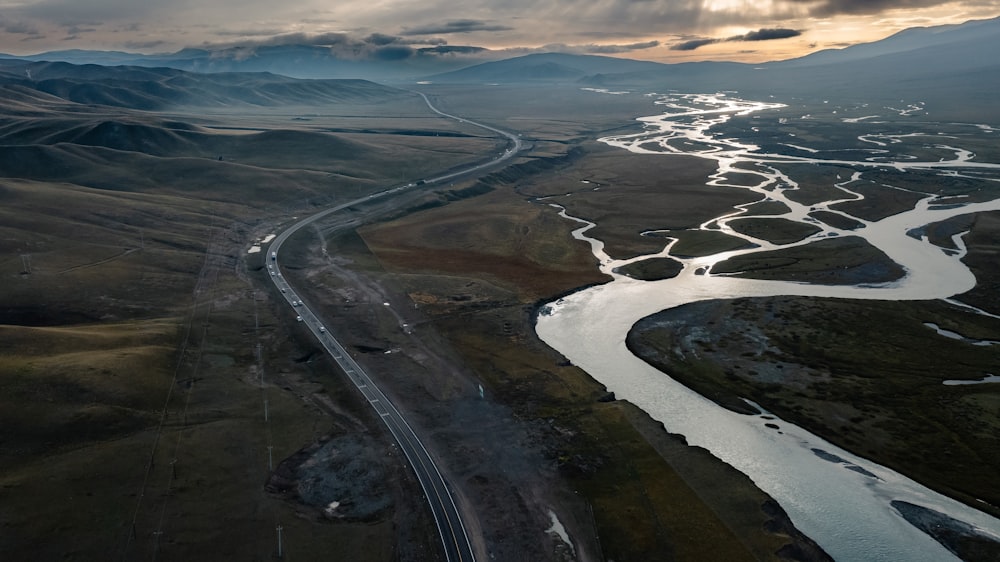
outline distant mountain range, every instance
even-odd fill
[[[74,101],[152,109],[177,102],[271,104],[294,99],[306,104],[389,93],[371,82],[339,82],[294,80],[276,75],[317,78],[363,78],[391,83],[398,82],[541,84],[567,83],[581,86],[690,91],[737,90],[746,95],[841,96],[871,99],[919,99],[943,108],[963,104],[972,105],[994,115],[1000,83],[1000,18],[954,25],[908,29],[880,41],[814,53],[797,59],[759,64],[712,62],[669,64],[601,56],[545,53],[472,64],[486,55],[473,47],[441,47],[417,50],[400,59],[345,60],[335,57],[327,47],[289,45],[218,50],[188,49],[167,55],[142,55],[118,52],[60,51],[0,61],[0,81],[8,90],[16,85]],[[92,65],[123,66],[113,71]],[[207,73],[196,78],[179,71]],[[244,79],[234,72],[256,72]],[[37,60],[64,60],[43,64]]]
[[[553,53],[535,54],[498,60],[504,53],[475,47],[441,46],[411,50],[404,56],[339,57],[328,47],[313,45],[278,45],[211,49],[191,48],[168,54],[147,55],[115,51],[64,50],[19,57],[0,54],[0,58],[114,66],[162,67],[201,73],[265,72],[299,78],[353,78],[389,82],[428,80],[439,82],[499,83],[534,82],[645,83],[666,78],[704,79],[749,77],[754,69],[785,70],[847,65],[878,78],[887,70],[894,76],[903,71],[929,74],[943,71],[954,74],[970,70],[996,68],[1000,43],[1000,18],[944,26],[911,28],[879,41],[817,52],[800,58],[763,64],[708,62],[669,64],[602,56]]]
[[[476,47],[440,46],[406,51],[406,55],[395,58],[391,56],[346,58],[336,56],[330,48],[316,45],[277,45],[272,46],[234,47],[214,50],[191,48],[168,54],[147,55],[114,51],[62,50],[20,57],[0,54],[0,58],[13,58],[38,62],[49,61],[116,66],[162,67],[201,73],[266,72],[298,78],[317,79],[331,78],[336,79],[351,78],[389,82],[412,81],[424,76],[461,68],[489,59],[486,49]]]
[[[154,110],[181,105],[214,106],[235,106],[320,105],[348,102],[371,102],[408,94],[400,90],[365,80],[306,80],[265,73],[228,73],[198,74],[170,68],[149,68],[133,66],[104,66],[93,64],[79,65],[62,62],[34,62],[23,60],[0,59],[0,96],[8,100],[63,100],[86,105],[101,105],[146,110]]]
[[[890,78],[900,75],[953,74],[1000,67],[1000,17],[995,19],[971,21],[964,24],[908,29],[882,40],[839,49],[824,50],[799,58],[760,64],[705,62],[666,64],[598,56],[558,54],[538,54],[485,63],[432,76],[426,80],[446,82],[555,82],[576,81],[611,84],[643,84],[666,78],[717,80],[748,79],[764,70],[785,72],[794,69],[828,69],[833,74],[839,74],[838,68],[851,68],[853,73],[861,72],[878,79],[888,72]]]

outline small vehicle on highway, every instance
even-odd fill
[[[321,333],[325,333],[326,331],[325,327],[320,325],[319,330]]]

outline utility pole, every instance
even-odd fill
[[[264,398],[264,419],[266,423],[268,420],[268,400]]]
[[[278,545],[278,558],[283,558],[282,543],[282,531],[283,527],[280,524],[276,526]]]
[[[273,446],[268,445],[270,446],[266,447],[268,448],[268,467],[269,471],[273,471],[272,452]]]
[[[158,550],[160,539],[164,531],[161,530],[157,530],[153,532],[154,537],[155,537],[154,541],[154,545],[152,557],[152,560],[155,561],[158,554]]]
[[[22,266],[23,268],[22,273],[27,274],[32,274],[31,267],[31,254],[21,254]]]

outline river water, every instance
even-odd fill
[[[947,514],[1000,539],[1000,520],[928,489],[895,472],[842,449],[785,421],[733,413],[698,395],[633,355],[625,346],[626,335],[636,321],[662,310],[708,299],[789,295],[891,300],[948,298],[975,287],[975,277],[960,261],[966,250],[959,234],[948,251],[909,234],[916,228],[958,215],[1000,209],[1000,184],[995,200],[966,203],[960,198],[923,197],[913,208],[881,220],[862,220],[830,207],[838,202],[864,198],[851,187],[865,181],[868,170],[926,171],[993,182],[1000,164],[976,161],[974,152],[959,147],[961,137],[939,137],[936,132],[879,132],[893,127],[871,115],[840,120],[859,131],[851,159],[806,145],[810,143],[793,137],[784,145],[790,154],[762,151],[751,142],[717,134],[718,127],[737,115],[767,114],[784,106],[776,103],[746,101],[722,94],[702,95],[663,95],[655,102],[667,109],[663,114],[641,118],[646,130],[639,134],[604,138],[600,141],[637,153],[686,154],[714,160],[719,168],[706,184],[736,186],[762,194],[761,198],[783,202],[790,210],[780,218],[807,222],[823,229],[802,241],[783,246],[737,234],[726,223],[748,214],[741,208],[701,225],[746,238],[759,247],[698,258],[678,259],[686,266],[677,277],[653,282],[639,281],[614,273],[615,268],[653,255],[617,261],[605,253],[603,243],[587,235],[592,223],[564,215],[582,224],[573,236],[589,242],[602,271],[614,277],[610,283],[580,291],[545,306],[535,326],[539,337],[622,398],[631,401],[663,424],[669,432],[683,434],[691,445],[701,446],[745,474],[783,506],[797,527],[815,540],[837,560],[934,561],[957,559],[936,541],[907,522],[889,504],[899,499]],[[740,278],[711,274],[711,266],[731,256],[809,243],[839,235],[862,236],[906,269],[905,277],[893,283],[851,286],[835,286]],[[838,196],[822,203],[804,206],[786,197],[799,186],[781,166],[800,163],[838,164],[854,171],[835,182]],[[807,214],[819,210],[834,212],[857,221],[862,227],[846,231],[811,220]],[[726,176],[736,172],[745,183],[732,184]],[[992,130],[971,124],[968,129],[995,135]],[[812,116],[805,115],[795,122],[801,128]],[[671,256],[669,243],[656,257]],[[764,424],[779,424],[780,432]]]

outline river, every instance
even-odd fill
[[[794,295],[863,299],[902,300],[949,298],[975,287],[975,277],[959,260],[967,253],[960,235],[953,238],[954,247],[948,251],[909,234],[915,228],[967,213],[1000,210],[1000,188],[996,199],[972,203],[926,195],[911,209],[880,220],[862,220],[831,207],[835,203],[864,197],[851,189],[870,170],[930,170],[992,182],[1000,164],[976,161],[974,152],[956,146],[961,138],[934,138],[936,132],[898,134],[878,131],[888,127],[871,115],[842,119],[842,124],[860,129],[851,159],[808,146],[808,141],[792,138],[785,145],[791,154],[762,151],[750,141],[718,135],[715,129],[737,115],[746,116],[782,108],[778,103],[741,100],[725,94],[660,96],[655,102],[667,110],[663,114],[638,119],[646,125],[643,133],[604,138],[600,141],[637,153],[684,154],[715,160],[718,169],[705,183],[739,187],[760,193],[762,198],[784,203],[790,210],[779,217],[820,226],[821,231],[793,245],[807,244],[838,235],[861,236],[906,269],[905,278],[888,284],[837,286],[739,278],[710,273],[713,265],[734,255],[785,247],[740,235],[726,225],[737,216],[748,216],[745,209],[737,209],[703,225],[749,239],[759,247],[698,258],[680,259],[685,268],[674,278],[653,282],[639,281],[614,273],[615,268],[652,255],[617,261],[605,253],[603,243],[586,235],[592,224],[582,220],[574,236],[590,243],[601,270],[614,278],[610,283],[585,289],[545,305],[535,327],[540,338],[625,400],[633,402],[674,433],[683,434],[691,445],[701,446],[745,474],[783,506],[795,524],[837,560],[934,561],[957,559],[931,537],[908,523],[889,503],[897,499],[942,512],[1000,539],[1000,520],[928,489],[891,470],[842,449],[786,421],[733,413],[698,395],[633,355],[625,346],[626,335],[636,321],[662,310],[708,299]],[[780,166],[801,163],[839,164],[855,171],[835,184],[838,196],[820,204],[802,205],[786,196],[799,186]],[[843,230],[814,221],[807,215],[818,210],[835,212],[862,224],[855,230]],[[935,158],[911,156],[901,150],[924,141],[918,154]],[[734,184],[726,177],[736,172],[748,183]],[[670,242],[656,257],[670,256]],[[809,114],[795,124],[808,127]],[[765,426],[778,423],[782,431]]]

